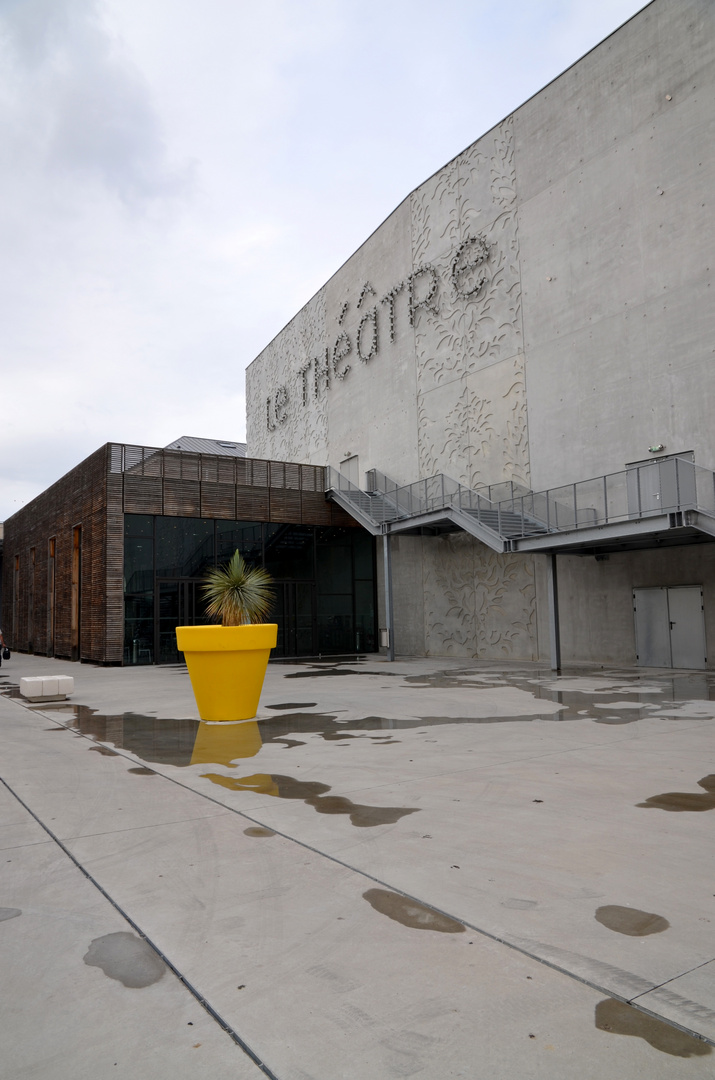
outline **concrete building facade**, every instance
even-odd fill
[[[373,531],[391,535],[394,644],[400,653],[536,660],[553,652],[554,568],[558,569],[562,656],[569,661],[644,663],[663,656],[644,644],[645,623],[685,597],[673,589],[699,589],[687,599],[696,668],[715,661],[715,585],[711,519],[713,513],[715,312],[711,244],[715,182],[715,7],[709,0],[655,1],[409,195],[254,361],[247,371],[248,451],[251,455],[333,466],[355,490],[402,488],[438,476],[503,508],[505,497],[549,492],[529,504],[531,519],[543,526],[542,535],[490,545],[446,515],[395,515]],[[675,495],[665,496],[667,468],[677,468]],[[382,587],[380,625],[390,622]]]

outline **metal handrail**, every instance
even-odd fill
[[[528,513],[522,512],[522,518],[540,522],[548,532],[562,532],[694,509],[715,517],[715,473],[684,458],[673,456],[605,475],[532,493],[522,497],[521,504],[530,503]],[[514,499],[501,500],[500,506],[513,506]]]
[[[328,467],[326,486],[341,492],[377,524],[386,524],[447,510],[460,511],[503,537],[507,530],[511,538],[530,536],[536,532],[559,533],[686,510],[697,510],[715,517],[715,474],[685,458],[671,457],[582,481],[534,492],[510,482],[476,490],[463,485],[443,473],[400,486],[375,469],[368,474],[371,492],[363,491],[335,469]],[[509,498],[490,500],[483,492],[495,493],[500,490],[509,492]]]

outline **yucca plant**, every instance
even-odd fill
[[[274,594],[271,576],[260,567],[249,567],[237,549],[226,566],[209,569],[202,591],[207,602],[207,614],[213,618],[220,618],[223,626],[236,626],[262,622],[270,609]]]

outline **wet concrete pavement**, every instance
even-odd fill
[[[715,1076],[715,750],[715,682],[707,673],[587,669],[556,676],[539,666],[416,660],[270,664],[257,721],[225,725],[201,724],[184,668],[107,669],[17,655],[0,669],[0,949],[7,1023],[0,1037],[0,1077],[275,1076],[283,1080],[423,1077],[612,1079]],[[13,695],[20,676],[71,672],[77,689],[70,702],[27,707]]]

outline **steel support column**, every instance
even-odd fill
[[[395,656],[394,641],[394,622],[392,580],[391,549],[391,535],[386,532],[383,536],[384,585],[385,595],[385,621],[388,634],[388,647],[387,657],[388,661],[394,661]]]
[[[551,669],[560,675],[561,669],[561,654],[558,597],[557,570],[557,553],[549,553],[547,557],[547,578],[549,621],[550,654]]]

